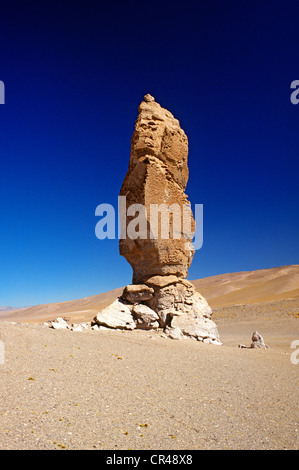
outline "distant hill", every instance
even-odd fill
[[[252,271],[222,274],[192,281],[196,288],[208,301],[212,308],[215,307],[253,303],[271,300],[276,300],[284,298],[299,298],[299,265],[292,265],[274,268]],[[74,322],[85,321],[89,321],[102,309],[108,305],[122,293],[123,287],[111,291],[77,300],[55,303],[39,305],[22,309],[14,309],[11,307],[0,307],[0,320],[23,322],[41,322],[53,319],[59,316],[69,317]]]
[[[47,320],[54,319],[59,316],[71,317],[73,322],[84,321],[89,321],[102,309],[111,303],[122,293],[123,288],[119,288],[108,292],[100,294],[77,300],[39,305],[23,309],[19,309],[11,311],[0,311],[0,320],[22,322],[42,322]]]
[[[192,281],[198,291],[208,300],[211,307],[253,303],[271,300],[276,300],[284,298],[299,298],[299,265],[292,265],[273,268],[251,271],[223,274]]]
[[[1,306],[3,307],[0,307],[0,315],[1,313],[1,312],[5,312],[19,310],[26,308],[29,308],[27,307],[21,307],[23,308],[17,307],[5,306]]]

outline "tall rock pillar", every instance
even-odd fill
[[[161,107],[149,93],[139,106],[139,112],[131,142],[131,150],[129,167],[121,188],[120,195],[126,203],[126,216],[122,221],[122,237],[119,244],[120,252],[132,266],[133,272],[132,284],[125,288],[121,300],[128,304],[138,327],[150,328],[153,324],[161,326],[169,336],[176,339],[190,337],[207,342],[220,344],[217,327],[211,319],[212,311],[206,300],[196,291],[192,283],[187,280],[188,272],[194,253],[192,242],[195,225],[190,205],[185,190],[189,175],[187,162],[188,152],[188,139],[179,122],[169,111]]]

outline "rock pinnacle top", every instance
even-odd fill
[[[155,101],[155,99],[152,95],[148,94],[147,93],[144,97],[144,101],[147,102],[151,102]]]

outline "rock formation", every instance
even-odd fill
[[[269,347],[265,344],[262,336],[256,331],[252,334],[252,342],[250,348],[260,348],[269,349]]]
[[[263,337],[257,332],[259,331],[254,331],[256,332],[253,332],[251,341],[252,341],[250,346],[247,346],[243,344],[239,344],[238,346],[239,348],[248,349],[253,349],[258,348],[269,349],[269,346],[265,345]]]
[[[194,252],[192,241],[195,229],[195,223],[185,190],[188,179],[188,140],[178,121],[170,112],[159,105],[151,95],[146,95],[139,107],[139,113],[131,142],[131,151],[129,167],[121,188],[120,196],[125,198],[126,216],[121,222],[120,254],[132,265],[133,275],[132,285],[126,286],[121,297],[116,302],[99,313],[96,319],[98,324],[109,326],[108,318],[112,327],[118,317],[119,328],[162,328],[169,337],[176,339],[188,337],[207,342],[220,344],[217,328],[211,317],[212,312],[207,302],[195,289],[192,283],[186,280]],[[119,317],[122,311],[123,322]]]
[[[142,204],[145,209],[147,224],[142,238],[133,239],[128,236],[120,240],[120,254],[126,258],[133,268],[133,284],[142,283],[155,275],[168,275],[172,274],[186,279],[194,252],[193,247],[191,243],[195,226],[190,208],[190,204],[184,192],[188,178],[188,168],[187,164],[188,146],[187,138],[179,123],[170,112],[160,106],[150,95],[146,95],[139,107],[139,113],[131,143],[131,153],[128,172],[125,178],[119,196],[125,196],[127,210],[135,204]],[[164,203],[164,219],[168,213],[167,209],[175,203],[177,210],[175,216],[169,218],[169,230],[166,229],[169,239],[162,239],[160,235],[161,224],[155,224],[153,220],[155,205],[159,206]],[[190,226],[188,234],[183,233],[183,206],[190,217]],[[126,220],[127,228],[130,221]],[[150,224],[150,214],[153,218]],[[176,222],[175,217],[181,219]]]

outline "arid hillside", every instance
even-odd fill
[[[196,288],[209,302],[212,307],[217,307],[241,304],[247,304],[289,298],[299,298],[299,265],[285,266],[267,269],[243,272],[223,274],[192,281]]]

